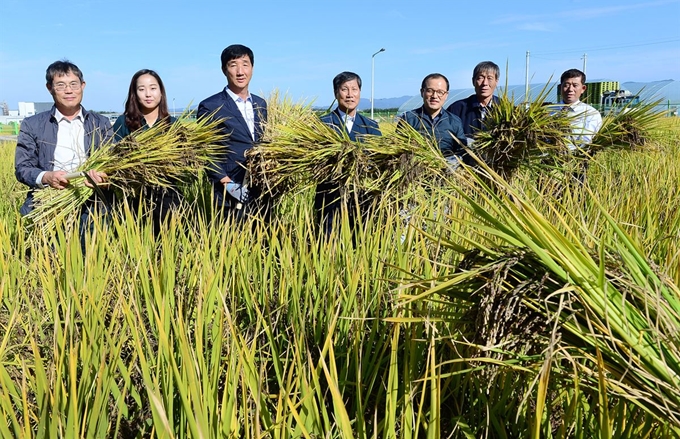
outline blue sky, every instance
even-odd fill
[[[436,71],[448,76],[452,89],[471,87],[471,71],[477,62],[490,59],[501,66],[501,84],[525,84],[526,51],[530,51],[529,73],[532,83],[545,83],[568,68],[582,68],[585,52],[587,78],[626,81],[680,80],[680,0],[634,1],[479,1],[352,1],[202,1],[88,0],[62,3],[42,0],[2,0],[0,39],[0,100],[17,110],[19,101],[52,101],[44,85],[45,68],[54,60],[68,58],[82,69],[87,83],[83,103],[87,109],[122,111],[131,76],[142,67],[154,69],[163,77],[171,106],[173,98],[178,108],[194,103],[222,89],[227,82],[220,70],[219,54],[228,44],[239,43],[251,47],[256,55],[251,91],[267,97],[275,88],[297,100],[314,100],[316,105],[328,105],[333,101],[332,78],[344,69],[357,72],[364,81],[362,98],[371,98],[371,55],[383,47],[387,50],[375,57],[375,99],[417,94],[423,76]]]

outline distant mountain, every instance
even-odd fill
[[[401,97],[387,98],[375,99],[374,105],[374,109],[382,109],[399,108],[402,104],[406,102],[414,96],[403,96]],[[360,111],[370,110],[371,106],[370,99],[366,98],[361,98],[358,107]],[[327,110],[329,106],[314,106],[314,110]],[[332,106],[335,107],[335,102]]]
[[[413,97],[411,96],[404,96],[400,97],[390,98],[375,99],[374,104],[374,109],[381,109],[398,108],[407,101]],[[358,107],[359,110],[370,110],[371,106],[370,99],[364,99],[362,98]]]
[[[375,99],[374,109],[383,109],[398,108],[414,96],[403,96],[401,97],[387,98]],[[371,109],[370,99],[366,98],[361,98],[358,109],[363,111]],[[169,110],[171,114],[180,114],[187,108],[183,107],[178,107],[174,109],[170,108]],[[314,109],[319,110],[327,110],[329,106],[314,106]],[[193,105],[188,109],[195,110],[198,105]]]

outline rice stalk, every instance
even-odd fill
[[[461,263],[460,272],[430,289],[429,294],[450,294],[474,303],[483,303],[476,291],[482,292],[486,282],[506,294],[515,295],[522,292],[527,285],[539,285],[538,296],[522,294],[518,298],[538,319],[536,323],[558,321],[561,335],[560,350],[581,358],[578,364],[582,382],[594,389],[600,388],[597,355],[602,355],[608,391],[618,397],[629,401],[656,417],[660,421],[680,429],[680,346],[678,335],[680,324],[680,290],[669,279],[658,273],[616,222],[602,210],[610,225],[611,239],[600,239],[599,252],[594,254],[577,240],[577,231],[566,228],[566,234],[546,220],[524,196],[512,188],[490,169],[484,171],[493,178],[494,186],[488,185],[482,177],[472,174],[474,196],[460,188],[454,188],[463,197],[458,201],[475,216],[479,233],[460,237],[484,257],[479,265],[473,260],[471,266]],[[497,346],[523,345],[525,335],[506,331],[506,327],[532,327],[520,320],[527,314],[521,308],[518,312],[496,312],[497,320],[483,322],[497,327],[496,333],[509,335],[501,340],[490,339]],[[514,260],[512,264],[503,263],[509,253],[505,246],[530,256]],[[568,313],[558,307],[556,300],[564,295]],[[499,264],[506,273],[500,277],[493,277]],[[567,220],[556,215],[562,227],[566,227]]]
[[[664,126],[665,113],[657,110],[660,101],[654,101],[644,103],[634,107],[626,106],[616,113],[612,112],[604,116],[602,126],[593,138],[592,142],[580,151],[583,155],[588,157],[605,150],[613,151],[620,150],[630,150],[657,144],[660,139],[660,129]]]
[[[339,132],[325,124],[307,107],[284,100],[281,104],[274,106],[269,110],[272,117],[266,127],[264,141],[248,152],[249,173],[252,184],[259,186],[276,199],[288,194],[299,193],[322,182],[335,184],[349,197],[355,194],[403,189],[418,180],[435,178],[447,169],[445,160],[434,143],[410,127],[400,130],[389,136],[365,136],[359,141],[351,141],[346,131]]]
[[[518,105],[514,105],[514,98],[507,95],[507,87],[499,97],[499,101],[493,104],[483,120],[483,129],[473,134],[473,151],[492,169],[504,178],[509,178],[521,167],[541,166],[546,163],[547,158],[565,153],[568,149],[567,145],[568,135],[571,129],[569,119],[564,113],[558,112],[544,103],[550,89],[546,86],[532,102]]]
[[[78,170],[82,172],[93,170],[106,173],[108,177],[106,188],[116,190],[128,195],[145,186],[153,186],[161,188],[169,188],[177,184],[178,180],[190,176],[194,177],[216,162],[222,150],[221,144],[226,140],[226,136],[218,131],[219,120],[203,119],[195,121],[188,121],[184,119],[172,124],[159,123],[144,131],[140,131],[116,143],[112,139],[93,151]],[[71,181],[65,190],[44,189],[35,192],[35,208],[28,216],[28,220],[44,234],[50,234],[58,224],[78,214],[79,210],[93,195],[94,189],[85,185],[86,179],[78,178]]]

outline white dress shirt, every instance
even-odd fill
[[[352,129],[355,118],[355,116],[351,116],[343,112],[342,110],[338,109],[339,114],[341,119],[344,123],[348,133],[350,133]]]
[[[255,125],[253,103],[252,97],[249,92],[247,99],[243,100],[240,96],[237,95],[226,86],[226,90],[229,96],[233,99],[237,106],[241,114],[244,118],[250,131],[251,136],[255,141],[254,131]]]
[[[602,118],[600,114],[596,109],[589,105],[580,101],[578,101],[570,105],[565,104],[564,110],[567,112],[571,119],[572,133],[569,148],[574,149],[581,147],[592,142],[594,135],[598,132],[602,125]]]
[[[54,152],[53,171],[59,171],[72,172],[78,169],[82,163],[86,160],[86,154],[84,144],[84,120],[81,108],[76,116],[71,120],[68,119],[55,108],[55,112],[54,116],[58,123],[57,137],[57,141]],[[43,171],[37,177],[36,182],[38,186],[42,186],[42,178],[47,171]]]

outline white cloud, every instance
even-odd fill
[[[528,31],[551,32],[556,31],[556,26],[548,23],[538,22],[532,22],[530,23],[524,23],[519,25],[516,29]]]

